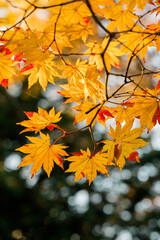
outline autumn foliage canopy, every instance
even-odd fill
[[[111,165],[118,166],[121,171],[127,161],[140,161],[137,149],[149,144],[139,137],[145,129],[149,132],[156,124],[160,124],[160,84],[157,80],[160,76],[160,71],[151,69],[147,65],[147,54],[150,48],[155,47],[157,53],[160,49],[160,24],[158,20],[160,12],[160,0],[154,0],[65,0],[14,0],[10,1],[0,0],[0,10],[5,12],[4,16],[0,17],[0,84],[7,89],[14,80],[28,78],[28,89],[38,83],[44,91],[53,84],[59,85],[62,90],[56,93],[63,96],[64,103],[71,107],[75,119],[73,123],[73,131],[68,131],[59,124],[64,113],[57,112],[54,105],[49,111],[38,107],[37,112],[25,112],[27,119],[17,124],[24,127],[21,133],[32,132],[34,136],[27,136],[27,143],[17,149],[26,155],[18,167],[22,167],[32,164],[31,173],[32,178],[42,166],[49,177],[56,163],[63,169],[64,160],[69,162],[69,167],[65,172],[75,172],[75,182],[86,176],[90,184],[96,177],[98,172],[109,176],[107,167]],[[69,146],[64,145],[63,140],[66,136],[85,129],[89,131],[93,145],[92,149],[81,149],[77,152],[70,153]],[[108,139],[99,142],[95,140],[94,128],[96,123],[108,129]],[[153,87],[146,86],[145,81],[148,76],[154,83]],[[84,120],[86,124],[82,128],[75,128],[76,124]],[[139,66],[136,73],[130,70],[135,63]],[[139,126],[135,127],[135,121],[139,121]],[[148,24],[147,18],[151,20]]]

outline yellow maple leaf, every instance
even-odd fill
[[[139,90],[134,93],[134,95],[133,99],[129,100],[132,101],[134,104],[132,109],[131,107],[128,113],[128,117],[129,119],[134,116],[135,117],[139,117],[141,126],[142,129],[146,127],[148,128],[148,132],[151,130],[156,123],[156,118],[157,118],[155,114],[158,114],[155,112],[159,112],[160,106],[160,102],[158,96],[159,98],[160,93],[160,89],[154,88],[156,89],[146,89],[146,91],[143,91]]]
[[[71,41],[77,39],[81,38],[84,42],[85,44],[88,37],[88,35],[93,35],[93,31],[92,29],[94,25],[89,23],[85,24],[87,23],[82,24],[83,23],[79,24],[73,24],[69,26],[66,28],[66,32],[69,37],[69,38]]]
[[[42,31],[38,31],[34,30],[34,31],[28,33],[27,29],[24,33],[22,30],[18,32],[20,39],[14,38],[17,39],[18,51],[22,53],[23,53],[23,58],[27,58],[27,63],[40,62],[44,61],[48,59],[53,59],[54,55],[53,52],[55,53],[59,53],[59,51],[62,51],[63,46],[67,47],[71,47],[72,49],[72,46],[68,39],[68,36],[66,36],[66,32],[64,31],[60,27],[60,32],[54,32],[54,25],[51,24]],[[23,36],[24,34],[24,40],[23,38],[22,40]],[[56,45],[55,43],[56,40]]]
[[[33,177],[38,170],[43,166],[44,171],[47,173],[48,177],[50,177],[50,174],[53,168],[55,163],[61,167],[63,170],[63,162],[61,156],[68,156],[68,155],[63,149],[67,148],[66,146],[62,146],[62,144],[55,144],[51,145],[50,142],[50,138],[48,134],[46,135],[40,132],[40,137],[42,138],[34,137],[27,137],[30,142],[31,140],[31,144],[27,144],[15,150],[29,155],[24,157],[23,161],[21,163],[18,167],[22,167],[27,166],[33,163],[31,170],[31,176]]]
[[[144,62],[146,54],[148,50],[148,47],[150,47],[154,46],[153,39],[154,41],[155,36],[150,34],[151,33],[145,34],[143,33],[148,31],[146,30],[145,30],[140,26],[135,26],[132,32],[127,32],[126,34],[122,34],[118,39],[120,42],[124,43],[121,47],[122,51],[127,54],[129,52],[128,58],[130,59],[132,55],[133,58],[134,59],[139,53]],[[134,55],[136,56],[133,57],[133,54]]]
[[[104,85],[99,79],[100,75],[96,70],[96,66],[91,66],[89,65],[86,69],[85,65],[80,65],[80,62],[79,65],[80,67],[76,67],[72,69],[71,68],[71,67],[64,72],[63,76],[67,76],[68,74],[68,80],[69,84],[62,85],[60,86],[66,90],[62,91],[61,90],[61,94],[66,97],[69,97],[70,99],[69,101],[74,100],[72,101],[77,101],[81,99],[83,100],[92,99],[95,103],[97,98],[99,101],[104,100],[105,96],[102,90],[104,89]],[[77,62],[76,65],[78,65]]]
[[[138,17],[133,14],[130,10],[126,9],[124,11],[122,4],[120,3],[108,8],[105,8],[104,11],[104,15],[107,20],[110,20],[111,18],[111,22],[108,24],[107,29],[110,31],[114,31],[117,27],[118,29],[118,31],[124,31],[128,29],[128,28],[132,28],[134,24],[134,20],[138,19]]]
[[[110,42],[107,48],[107,50],[106,47],[108,43],[109,39],[110,38],[105,38],[102,43],[103,44],[100,44],[97,42],[96,41],[85,44],[90,48],[86,51],[86,53],[91,55],[89,58],[89,64],[96,64],[98,69],[98,70],[102,71],[103,67],[104,69],[103,61],[101,55],[106,48],[105,54],[104,53],[104,58],[107,70],[110,71],[111,69],[111,65],[115,67],[120,68],[119,60],[117,57],[117,56],[121,56],[124,54],[122,50],[119,47],[118,49],[119,42],[115,41]]]
[[[96,102],[96,98],[97,99],[101,100],[105,98],[104,93],[103,95],[102,89],[104,89],[104,84],[100,81],[98,80],[100,76],[98,72],[96,72],[96,66],[88,66],[84,77],[82,77],[76,85],[81,88],[83,87],[84,99],[87,100],[89,98],[93,100],[93,102]],[[81,87],[79,84],[79,82],[82,85]]]
[[[62,10],[61,17],[61,19],[59,19],[67,24],[68,22],[71,23],[75,23],[84,22],[83,17],[91,16],[91,13],[85,3],[80,1],[81,2],[75,2],[64,6]]]
[[[31,63],[20,72],[24,74],[25,75],[29,75],[28,80],[28,88],[31,88],[38,80],[39,82],[39,83],[45,92],[48,82],[52,82],[50,83],[54,84],[54,76],[59,77],[59,73],[55,69],[57,66],[54,61],[53,61],[50,59],[47,60],[39,62],[35,62],[34,64]]]
[[[132,106],[135,104],[131,102],[130,103],[130,104],[123,106],[121,106],[110,108],[111,111],[113,116],[115,117],[116,122],[124,123],[123,122],[123,121],[127,122],[132,120],[134,117],[135,116],[131,116],[130,113],[130,109],[132,109]]]
[[[17,39],[18,43],[17,42],[18,50],[21,53],[23,53],[23,58],[26,59],[27,59],[27,63],[41,62],[53,57],[53,56],[49,50],[45,50],[43,47],[43,39],[40,38],[41,35],[37,32],[36,31],[32,32],[26,33],[21,30],[22,31],[18,31],[19,37],[20,37],[19,42],[17,38],[14,39],[16,40]],[[23,39],[21,38],[26,37]]]
[[[35,31],[34,32],[29,34],[25,39],[21,39],[17,44],[19,53],[23,54],[22,57],[26,62],[26,66],[21,70],[21,73],[25,75],[29,75],[28,80],[28,88],[29,88],[34,85],[38,80],[39,82],[45,92],[48,82],[50,82],[54,84],[54,77],[59,77],[59,73],[57,71],[57,65],[53,60],[54,56],[51,51],[47,50],[42,47],[42,41]],[[23,36],[23,31],[22,33],[22,38]],[[20,31],[20,35],[21,37],[21,33]]]
[[[68,37],[66,33],[66,28],[63,22],[62,21],[61,25],[58,25],[56,29],[56,35],[55,32],[55,26],[56,25],[52,24],[44,29],[39,35],[39,40],[43,49],[47,49],[49,45],[53,52],[59,54],[59,52],[62,52],[63,47],[66,47],[73,48],[72,44],[70,42]],[[67,27],[68,29],[68,26]]]
[[[86,63],[87,63],[87,60],[82,61],[81,62],[79,58],[78,58],[76,62],[75,66],[73,65],[69,62],[67,62],[67,66],[62,66],[63,71],[64,70],[61,77],[63,78],[67,78],[70,85],[73,85],[80,81],[80,79],[84,77],[88,66]]]
[[[93,103],[89,101],[85,101],[85,102],[78,103],[80,104],[74,107],[73,107],[76,111],[80,111],[79,112],[76,116],[74,122],[75,123],[80,122],[86,120],[86,124],[89,125],[92,121],[92,127],[95,123],[96,119],[95,117],[98,112],[100,108],[99,104],[93,104]]]
[[[110,133],[107,134],[114,140],[107,140],[103,141],[104,143],[103,152],[107,152],[108,161],[111,162],[115,159],[115,162],[119,167],[122,171],[122,169],[125,164],[125,158],[130,158],[130,155],[134,152],[139,148],[144,147],[147,143],[142,139],[137,139],[142,133],[142,129],[138,128],[131,130],[133,123],[133,121],[130,121],[130,122],[126,124],[121,128],[121,125],[118,121],[115,131],[111,126],[110,129]],[[139,161],[139,157],[135,160]]]
[[[6,56],[5,52],[5,51],[1,53],[0,51],[0,82],[4,79],[6,79],[11,78],[14,74],[15,76],[16,72],[14,68],[12,67],[15,65],[11,59],[11,56],[7,54]]]
[[[113,118],[112,114],[110,112],[110,108],[109,108],[105,106],[101,106],[100,102],[95,104],[89,101],[84,101],[86,102],[81,102],[80,105],[75,106],[74,109],[80,112],[76,115],[74,123],[80,122],[86,120],[86,124],[89,125],[91,124],[92,126],[95,124],[96,120],[105,127],[106,127],[105,122],[107,119],[112,118]],[[91,123],[92,121],[92,124]]]
[[[156,37],[155,39],[154,37],[154,42],[157,48],[156,51],[157,53],[160,49],[160,38],[158,32],[159,34],[160,28],[160,20],[157,24],[153,24],[147,25],[147,29],[148,28],[150,33],[157,36]]]
[[[12,52],[15,48],[16,50],[16,52],[20,41],[23,40],[29,36],[29,32],[24,30],[24,29],[19,27],[15,27],[12,29],[8,30],[3,34],[3,38],[1,38],[1,41],[4,42],[4,45],[7,41],[7,48],[9,48]],[[12,41],[9,40],[12,39]]]
[[[81,87],[83,88],[81,88],[77,86],[66,84],[61,85],[59,86],[61,87],[65,90],[60,91],[60,92],[58,91],[59,94],[66,98],[68,99],[64,102],[66,103],[79,101],[83,99],[84,99],[84,95],[83,86]]]
[[[150,0],[133,0],[135,1],[131,0],[121,0],[120,2],[121,4],[125,4],[126,2],[128,10],[133,10],[133,9],[137,4],[137,7],[141,10],[143,10],[147,2],[151,3],[154,1]]]
[[[97,70],[96,66],[92,65],[90,67],[90,64],[87,68],[87,70],[85,74],[85,77],[81,79],[82,82],[85,86],[89,93],[88,93],[88,97],[87,94],[86,94],[85,98],[89,97],[90,95],[92,99],[93,94],[95,97],[95,98],[99,99],[103,98],[103,99],[105,98],[103,94],[102,93],[102,89],[105,89],[104,84],[99,80],[100,76],[100,74],[95,70]],[[84,94],[85,96],[85,93]]]
[[[21,132],[21,133],[29,131],[35,131],[35,133],[36,133],[43,129],[47,127],[50,131],[51,130],[54,128],[58,128],[58,126],[53,123],[60,122],[61,118],[60,116],[61,112],[58,112],[56,115],[55,112],[54,106],[49,112],[49,114],[47,111],[40,108],[38,108],[38,113],[34,112],[25,112],[25,113],[29,119],[30,120],[26,120],[19,123],[16,123],[23,126],[27,128],[26,129],[22,131]]]
[[[87,147],[87,151],[81,150],[80,151],[82,152],[78,153],[73,153],[74,156],[69,157],[66,159],[65,160],[72,162],[69,166],[69,170],[68,168],[65,172],[75,172],[75,182],[81,179],[86,176],[89,181],[89,185],[90,185],[92,181],[96,178],[97,174],[97,170],[98,171],[108,176],[108,171],[106,167],[107,164],[108,166],[108,161],[106,157],[106,153],[103,153],[99,152],[92,156],[90,151]]]
[[[94,13],[101,15],[99,16],[104,16],[104,9],[106,6],[106,8],[110,6],[114,6],[117,4],[112,0],[106,0],[108,1],[100,0],[90,0],[90,3],[93,10],[93,12],[96,12]]]

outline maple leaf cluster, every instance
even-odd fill
[[[0,8],[6,8],[8,12],[5,17],[0,17],[0,85],[6,88],[17,78],[27,76],[29,90],[34,84],[39,83],[43,90],[56,82],[62,89],[59,93],[63,96],[65,103],[75,103],[73,108],[76,112],[74,123],[85,121],[86,125],[82,128],[69,132],[58,125],[61,118],[61,112],[56,112],[54,107],[48,112],[40,107],[37,112],[24,112],[29,119],[18,123],[25,128],[21,133],[30,131],[40,136],[26,137],[31,142],[17,149],[26,154],[19,168],[32,164],[31,173],[32,177],[42,167],[49,177],[55,163],[63,169],[63,161],[71,162],[66,172],[75,172],[75,182],[86,176],[90,184],[96,177],[98,172],[108,175],[107,165],[118,166],[121,171],[127,161],[135,161],[140,162],[137,149],[149,144],[139,137],[145,129],[149,132],[156,124],[160,124],[160,80],[155,88],[144,88],[142,83],[146,76],[159,78],[160,70],[153,71],[145,66],[147,52],[149,48],[155,46],[157,53],[160,49],[159,38],[160,23],[145,23],[142,18],[152,15],[154,19],[160,14],[160,2],[155,0],[121,0],[117,1],[111,0],[57,0],[37,1],[21,0],[6,1],[0,0]],[[57,142],[69,135],[84,129],[89,130],[93,144],[93,150],[88,149],[73,153],[71,157],[65,150],[69,147]],[[106,128],[108,124],[108,119],[112,119],[108,134],[111,139],[96,142],[94,136],[94,126],[97,122]],[[139,61],[141,71],[135,74],[130,73],[131,66],[134,61]],[[110,86],[110,80],[121,76],[123,83],[117,83],[113,92]],[[120,72],[122,65],[121,60],[124,56],[127,60],[125,70]],[[132,128],[136,118],[140,123],[140,128]],[[59,137],[53,141],[54,130],[59,132]],[[43,12],[46,17],[45,21],[41,16]],[[99,29],[104,32],[103,36],[99,33]],[[62,79],[68,80],[62,85]]]

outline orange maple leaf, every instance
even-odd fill
[[[131,0],[122,0],[121,3],[123,4],[127,4],[128,11],[129,10],[131,10],[132,11],[135,6],[136,4],[137,6],[140,10],[143,10],[147,2],[154,5],[154,4],[152,0],[133,0],[135,1]]]
[[[109,112],[110,108],[106,106],[101,106],[101,104],[95,104],[89,101],[84,101],[86,102],[80,102],[80,105],[75,106],[74,109],[80,112],[76,115],[74,123],[80,122],[85,120],[86,118],[86,124],[89,125],[91,124],[92,126],[95,124],[96,120],[105,127],[106,127],[105,122],[108,119],[113,118],[113,117],[110,111]],[[92,121],[92,124],[91,123]]]
[[[53,168],[55,163],[61,167],[63,170],[63,161],[61,157],[62,156],[68,156],[68,155],[63,149],[67,148],[67,146],[62,146],[62,144],[50,144],[50,138],[48,134],[46,135],[40,132],[40,137],[42,138],[34,137],[27,137],[31,142],[31,144],[26,144],[20,148],[16,149],[16,151],[20,151],[28,155],[24,157],[23,161],[21,163],[18,167],[18,168],[22,167],[27,166],[33,163],[31,170],[31,176],[33,177],[38,170],[43,166],[44,171],[47,173],[48,177],[50,177],[50,174]]]
[[[47,111],[40,108],[38,108],[38,113],[34,112],[25,112],[25,113],[29,119],[30,120],[26,120],[19,123],[16,123],[23,126],[27,128],[20,132],[21,133],[29,131],[35,131],[35,133],[36,133],[43,129],[47,127],[50,131],[54,129],[52,128],[59,128],[58,126],[53,123],[60,122],[61,118],[60,116],[61,112],[59,112],[56,114],[55,115],[55,111],[54,107],[49,111],[49,115]]]
[[[16,64],[14,64],[12,58],[11,60],[12,55],[8,54],[6,54],[6,48],[5,51],[2,52],[2,49],[0,52],[0,83],[1,81],[1,84],[4,79],[8,79],[14,76],[16,76],[16,72],[14,68],[12,67]]]
[[[117,27],[118,29],[118,31],[124,31],[129,28],[132,28],[134,24],[134,20],[138,19],[138,18],[134,13],[133,8],[131,13],[130,9],[123,9],[123,5],[120,3],[117,4],[112,6],[113,7],[105,8],[104,13],[104,15],[107,20],[111,20],[112,21],[108,24],[107,29],[110,31],[114,31]],[[132,2],[134,2],[133,0]]]
[[[90,151],[87,147],[87,151],[81,150],[80,151],[82,152],[78,153],[73,153],[74,156],[69,157],[66,159],[65,160],[72,162],[69,167],[69,169],[65,172],[75,172],[75,182],[85,177],[86,175],[89,182],[89,186],[96,177],[97,175],[97,171],[103,173],[108,176],[108,171],[106,167],[107,164],[108,166],[108,161],[106,157],[106,153],[103,153],[99,152],[92,156]]]
[[[128,112],[128,119],[129,119],[134,116],[135,117],[139,117],[140,119],[141,128],[147,127],[148,128],[148,132],[154,127],[157,122],[157,119],[159,123],[159,115],[160,103],[159,98],[160,90],[157,86],[155,89],[147,89],[144,91],[139,90],[134,93],[134,97],[130,101],[134,103],[134,107],[130,108],[130,109]]]
[[[109,38],[105,38],[101,44],[95,41],[94,42],[90,42],[85,45],[89,47],[89,49],[85,52],[88,54],[90,54],[89,60],[89,64],[94,65],[92,64],[96,64],[98,69],[101,71],[104,67],[103,61],[101,55],[105,49],[104,58],[106,67],[108,71],[110,71],[112,66],[116,67],[120,69],[121,68],[120,65],[118,57],[123,55],[124,54],[122,50],[123,49],[118,48],[119,42],[117,41],[113,41],[108,44]],[[107,48],[105,47],[108,46]]]
[[[135,159],[139,162],[139,158],[135,158],[135,154],[132,153],[139,148],[144,147],[144,146],[149,143],[146,142],[142,139],[137,139],[142,133],[142,129],[138,128],[131,130],[134,121],[130,121],[130,122],[126,124],[121,128],[121,125],[118,121],[116,127],[115,131],[111,126],[109,135],[113,140],[107,140],[103,141],[104,143],[103,152],[107,152],[108,156],[108,161],[111,162],[115,159],[115,163],[120,167],[121,171],[125,163],[125,158],[130,160],[134,158]]]
[[[37,62],[33,64],[31,64],[21,71],[24,75],[29,75],[28,80],[28,88],[31,88],[38,80],[40,84],[44,91],[46,91],[46,89],[48,82],[52,82],[50,83],[54,84],[54,76],[57,77],[59,76],[58,72],[55,69],[56,65],[53,60],[48,59],[50,60],[40,61],[42,62]]]
[[[8,88],[8,79],[4,79],[0,82],[0,86],[1,85],[6,88]]]

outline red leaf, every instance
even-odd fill
[[[8,88],[8,79],[3,79],[0,84],[1,85],[6,88]]]
[[[51,124],[46,127],[50,130],[48,131],[52,131],[54,129],[55,125],[53,124]]]
[[[147,27],[148,27],[150,31],[156,31],[158,28],[159,27],[155,28],[150,28],[151,25],[147,25]]]
[[[134,103],[134,102],[127,101],[121,104],[124,105],[125,105],[133,107]]]
[[[149,4],[150,4],[154,6],[156,5],[152,2],[149,2]]]
[[[74,124],[78,123],[77,122],[76,118],[73,123]]]
[[[22,28],[20,27],[14,26],[14,27],[16,30],[20,30]]]
[[[11,54],[11,53],[10,49],[4,47],[4,45],[3,45],[1,46],[0,47],[0,52],[4,52],[5,50],[5,55]]]
[[[35,112],[24,112],[28,118],[32,118],[34,113]]]
[[[82,171],[81,173],[83,177],[82,178],[86,177],[85,176],[85,175]]]
[[[103,70],[103,68],[99,69],[97,69],[100,74]]]
[[[157,85],[156,87],[157,91],[160,87],[160,80],[159,80]]]
[[[160,125],[160,110],[158,107],[153,117],[152,121],[155,126],[156,124],[157,120]]]
[[[63,163],[63,159],[58,155],[57,154],[58,161],[59,159],[60,164],[59,164],[64,171]]]
[[[7,41],[7,39],[3,38],[1,38],[1,41]]]
[[[114,61],[114,66],[120,69],[121,69],[120,65],[115,62]]]
[[[107,110],[105,109],[101,109],[98,115],[99,115],[100,119],[103,121],[105,121],[105,116],[113,117],[111,113]]]
[[[89,21],[88,17],[83,17],[85,23],[88,24],[89,22]]]
[[[31,69],[34,67],[34,64],[30,64],[24,68],[23,69],[21,72],[22,73]]]
[[[128,161],[135,162],[135,161],[140,162],[139,157],[139,155],[137,151],[135,151],[130,154],[130,155],[127,159]]]
[[[57,93],[64,97],[64,95],[59,91],[57,91]]]
[[[35,174],[35,173],[31,175],[31,178],[33,178]]]
[[[157,11],[156,16],[157,17],[159,15],[160,11]]]
[[[25,64],[26,62],[27,61],[20,56],[23,56],[23,53],[21,53],[14,56],[14,61],[16,61],[20,63],[22,60]],[[18,65],[19,67],[19,64]],[[22,69],[22,71],[23,71],[23,70]]]
[[[78,152],[74,152],[70,154],[73,154],[71,155],[79,156],[84,155],[82,153]]]

